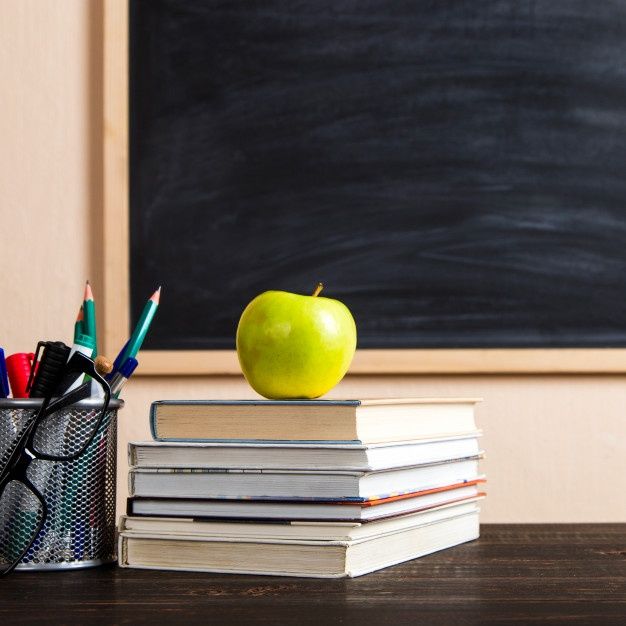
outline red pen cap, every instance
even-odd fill
[[[34,353],[16,353],[6,357],[6,363],[7,371],[13,398],[28,398],[29,394],[27,390],[27,386],[34,357]]]

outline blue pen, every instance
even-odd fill
[[[7,372],[5,358],[4,350],[0,347],[0,398],[6,398],[10,395],[10,390]]]
[[[130,357],[125,360],[123,364],[110,382],[111,392],[114,397],[117,397],[126,381],[130,378],[138,365],[137,359]]]
[[[105,377],[107,381],[111,382],[114,376],[120,369],[123,363],[124,354],[129,343],[130,339],[125,342],[125,343],[121,350],[116,357],[113,364],[113,368],[111,372]]]

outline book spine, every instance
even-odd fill
[[[127,543],[127,539],[120,534],[118,541],[118,567],[129,567],[128,560]]]
[[[159,441],[160,439],[157,432],[157,403],[153,402],[151,405],[149,418],[151,435],[153,439]]]
[[[137,460],[135,445],[129,442],[128,447],[128,463],[129,467],[133,467],[133,466],[137,465],[136,458]]]

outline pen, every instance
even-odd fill
[[[111,388],[111,392],[114,397],[118,396],[127,380],[131,377],[138,364],[137,358],[128,357],[119,370],[114,375],[110,383]]]
[[[6,366],[13,398],[29,398],[28,385],[32,370],[37,367],[34,363],[35,353],[14,353],[6,358]]]
[[[0,347],[0,398],[6,398],[10,395],[10,390],[7,372],[4,350]]]
[[[110,382],[114,375],[120,368],[124,361],[124,355],[128,346],[130,340],[127,340],[122,348],[114,360],[112,373],[108,375],[107,380]]]
[[[70,354],[70,348],[62,342],[58,341],[39,341],[32,363],[30,375],[26,389],[29,393],[29,397],[34,398],[43,398],[52,396],[55,391],[61,382],[63,376],[65,365]],[[38,358],[41,353],[41,358],[38,363]]]

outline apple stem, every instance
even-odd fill
[[[315,289],[312,295],[314,297],[318,296],[319,294],[322,290],[324,286],[322,282],[319,282],[315,288]]]

